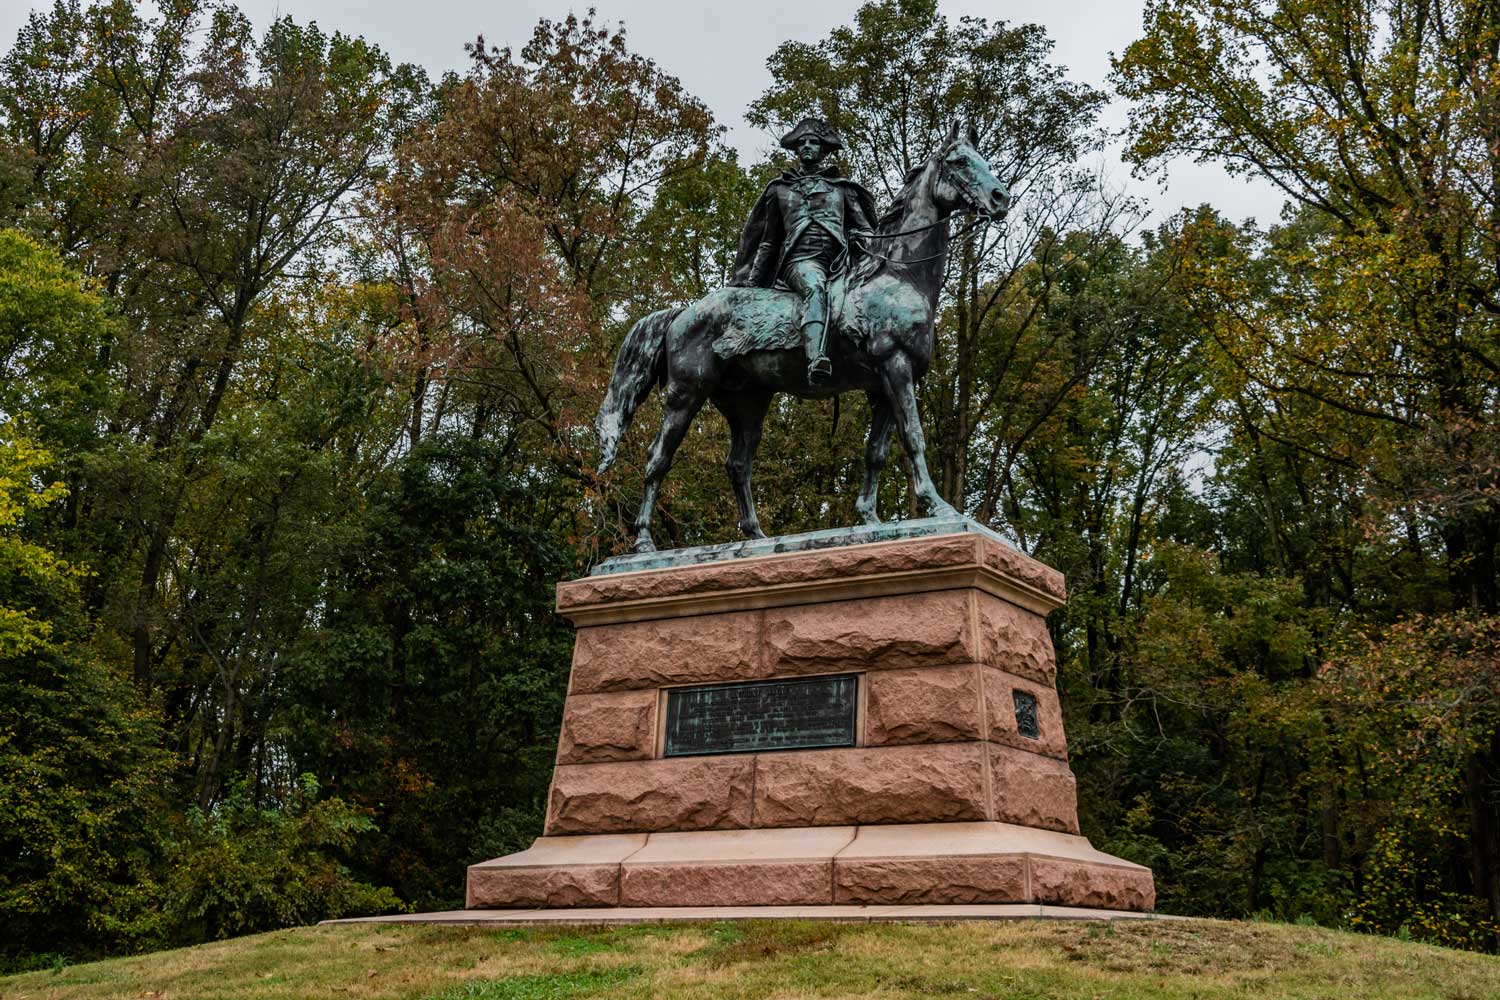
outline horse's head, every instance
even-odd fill
[[[972,125],[965,136],[960,136],[956,121],[944,143],[932,157],[937,169],[932,197],[945,212],[975,212],[996,220],[1003,220],[1010,209],[1012,199],[1008,188],[994,175],[988,161],[977,151],[978,137]]]

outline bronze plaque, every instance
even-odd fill
[[[669,689],[664,756],[681,756],[854,746],[856,741],[858,675],[850,674]]]

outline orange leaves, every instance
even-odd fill
[[[470,46],[471,70],[438,86],[425,115],[393,150],[390,174],[364,205],[374,244],[400,292],[403,322],[394,339],[412,381],[413,436],[430,420],[470,421],[476,433],[499,428],[574,476],[594,463],[584,460],[590,421],[613,357],[615,329],[626,320],[633,262],[641,252],[632,242],[651,196],[663,179],[697,167],[716,132],[706,108],[652,62],[627,50],[622,33],[573,16],[539,23],[529,42],[518,50],[488,47],[482,37]]]

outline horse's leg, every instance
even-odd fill
[[[661,427],[649,450],[642,503],[636,519],[637,539],[633,549],[637,552],[651,552],[656,550],[650,528],[661,482],[671,467],[673,456],[704,400],[704,394],[695,387],[669,382],[664,398],[664,409]]]
[[[872,391],[867,394],[871,407],[871,420],[867,438],[865,479],[862,490],[856,502],[856,512],[865,524],[878,524],[878,490],[879,478],[888,458],[894,415],[891,403],[882,393]]]
[[[893,350],[881,366],[881,375],[897,426],[911,464],[915,491],[928,516],[956,516],[956,510],[939,496],[930,475],[925,458],[925,436],[921,425],[915,390],[915,379],[910,358],[902,349]]]
[[[761,439],[764,419],[772,398],[771,393],[756,389],[746,389],[738,392],[727,392],[716,395],[713,401],[729,423],[732,438],[730,451],[726,461],[726,470],[733,486],[740,513],[738,526],[742,533],[753,538],[765,537],[756,512],[751,483],[752,464]]]

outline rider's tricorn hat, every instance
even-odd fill
[[[842,138],[825,120],[809,117],[801,120],[794,128],[781,138],[780,145],[785,149],[794,150],[801,139],[809,135],[816,137],[822,143],[825,152],[833,152],[843,149]]]

